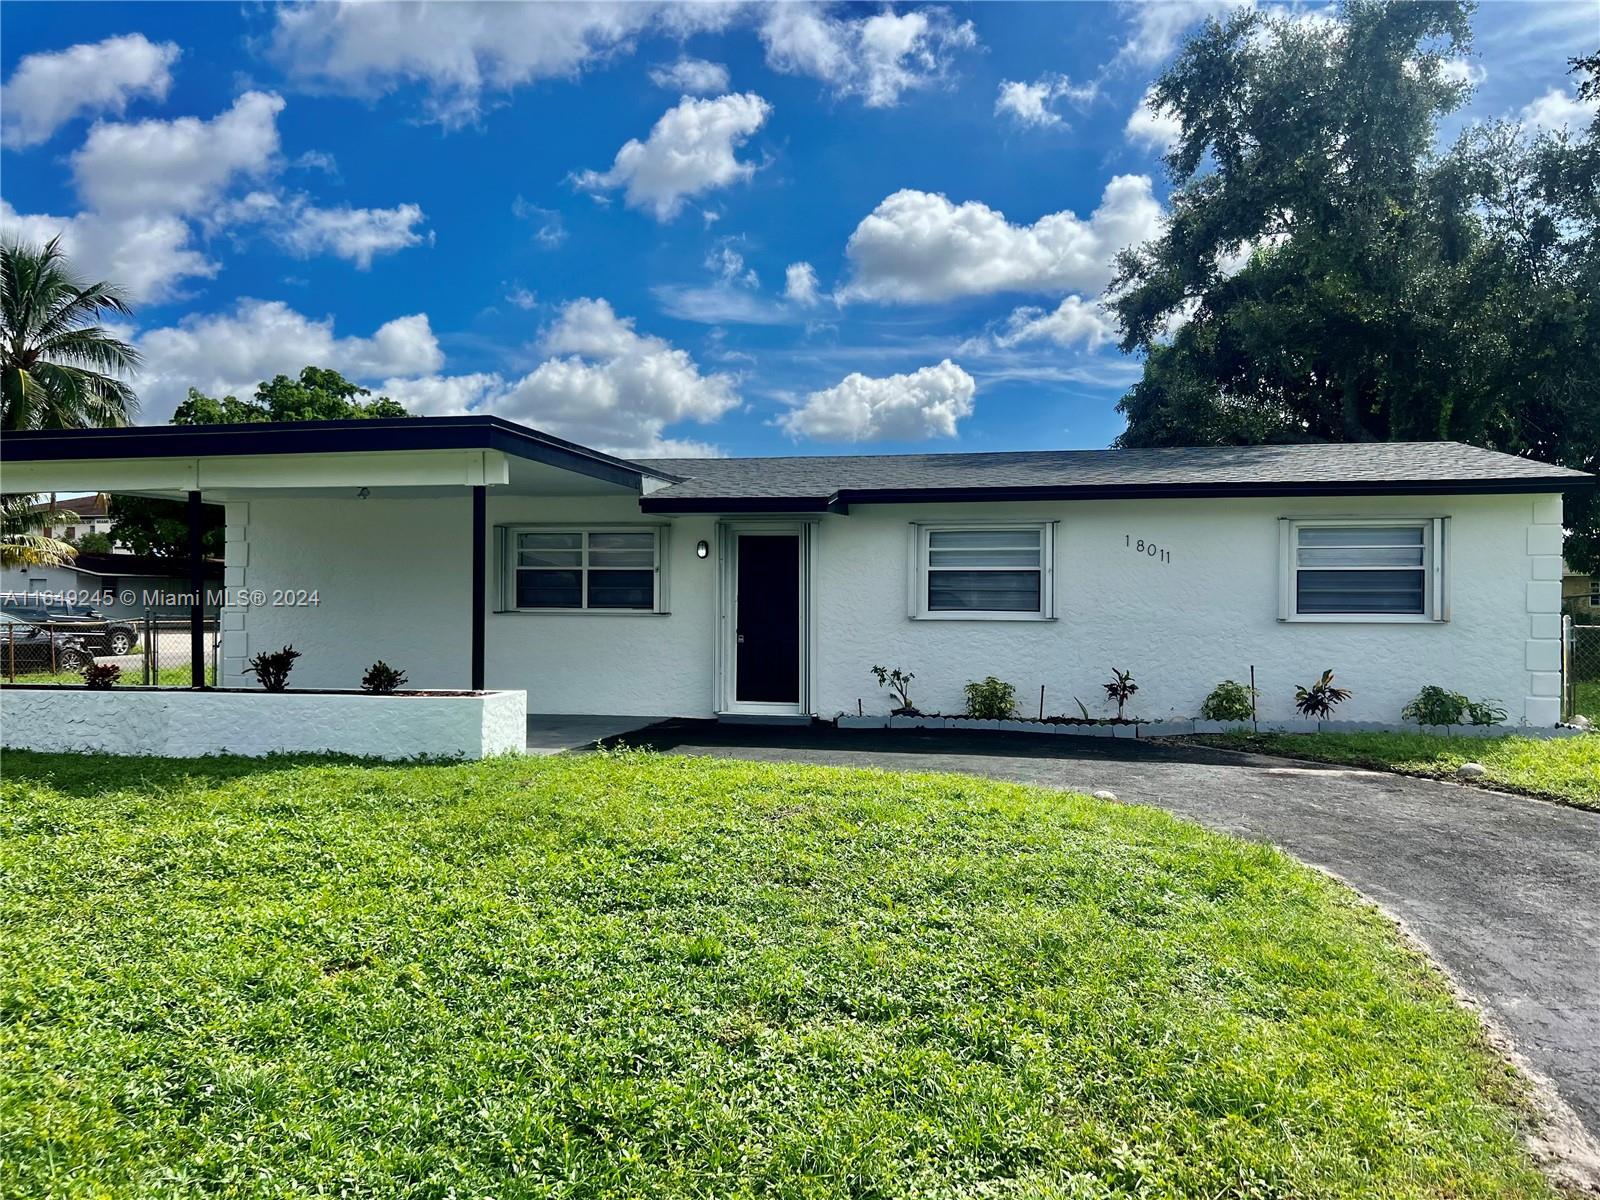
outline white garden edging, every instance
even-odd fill
[[[961,730],[1024,733],[1040,736],[1063,736],[1148,739],[1253,731],[1252,723],[1179,719],[1121,724],[1081,724],[1047,723],[1034,720],[990,720],[953,716],[901,716],[840,714],[834,723],[841,729]],[[1254,729],[1264,733],[1348,733],[1359,732],[1424,733],[1454,737],[1489,737],[1514,735],[1537,738],[1581,737],[1586,731],[1570,727],[1480,726],[1425,726],[1355,721],[1292,719],[1260,720]]]
[[[290,752],[330,752],[397,760],[424,756],[474,759],[523,751],[526,743],[526,692],[516,691],[429,695],[379,695],[340,693],[110,688],[0,688],[0,743],[10,749],[185,757],[226,753],[251,756]]]

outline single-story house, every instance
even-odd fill
[[[492,416],[12,433],[0,447],[7,491],[124,491],[227,506],[222,685],[244,687],[249,656],[292,643],[295,686],[350,689],[375,659],[405,669],[414,688],[525,689],[529,712],[799,718],[890,708],[869,669],[878,664],[913,672],[912,700],[926,711],[960,712],[965,683],[993,675],[1014,685],[1024,709],[1054,713],[1107,715],[1103,685],[1114,668],[1131,671],[1140,688],[1129,713],[1145,719],[1192,716],[1219,680],[1257,678],[1263,717],[1292,716],[1294,691],[1329,667],[1352,694],[1340,717],[1392,722],[1421,685],[1438,684],[1504,705],[1511,721],[1546,727],[1559,721],[1562,491],[1597,482],[1584,473],[1451,442],[627,461]]]

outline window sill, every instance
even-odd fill
[[[567,616],[618,617],[665,617],[671,615],[670,611],[618,609],[577,609],[537,608],[517,609],[493,609],[491,615]]]
[[[1442,625],[1448,623],[1447,619],[1423,615],[1345,614],[1307,614],[1279,618],[1279,623],[1296,624],[1382,624],[1405,625]]]
[[[997,621],[1043,623],[1056,621],[1058,618],[1035,613],[987,612],[934,612],[913,614],[909,619],[916,621]]]

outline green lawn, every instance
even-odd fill
[[[19,673],[14,682],[21,684],[52,684],[83,685],[82,672],[57,672]],[[169,687],[189,687],[192,679],[191,668],[187,661],[183,665],[158,668],[155,685]],[[144,684],[142,667],[125,667],[114,686],[140,686]],[[207,685],[215,683],[215,666],[208,664],[205,669],[205,677]],[[0,679],[0,685],[8,681]]]
[[[1589,717],[1595,724],[1600,724],[1600,679],[1574,682],[1574,712]]]
[[[541,1196],[1494,1197],[1551,1195],[1520,1147],[1519,1084],[1433,970],[1349,890],[1271,850],[1209,833],[1155,811],[975,779],[627,755],[388,767],[286,759],[165,761],[8,753],[0,793],[0,1196]]]
[[[1488,738],[1389,733],[1254,734],[1245,732],[1206,736],[1194,739],[1215,746],[1436,777],[1450,777],[1463,762],[1478,762],[1488,769],[1483,781],[1494,786],[1563,801],[1587,808],[1600,808],[1600,735],[1547,739],[1512,736]]]

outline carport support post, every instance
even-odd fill
[[[206,686],[205,665],[204,624],[203,519],[202,493],[198,490],[190,490],[187,495],[189,589],[191,601],[190,610],[190,647],[191,687],[202,688]]]
[[[472,490],[472,591],[470,688],[474,691],[482,691],[485,687],[485,638],[487,597],[486,588],[487,554],[486,485],[473,485]]]

